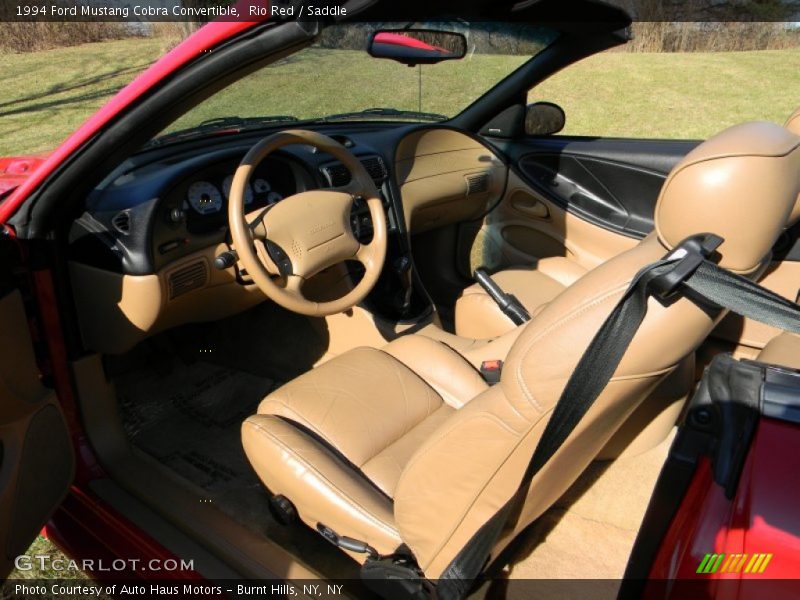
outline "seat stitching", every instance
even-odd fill
[[[522,433],[517,441],[501,463],[495,470],[491,472],[480,489],[478,493],[474,495],[473,499],[462,513],[460,518],[445,537],[442,542],[433,553],[425,568],[431,564],[441,552],[454,533],[463,523],[467,516],[491,482],[508,462],[514,453],[546,415],[550,415],[548,419],[552,417],[552,413],[556,405],[540,414],[539,418],[530,423],[529,427]],[[653,377],[649,375],[643,375],[636,377],[631,377],[631,379],[647,379]],[[560,453],[564,446],[562,445],[550,460]],[[674,369],[677,364],[671,367],[667,370]],[[398,489],[400,486],[400,481],[398,481]],[[512,493],[517,493],[515,489]],[[484,413],[491,415],[491,413]]]
[[[583,304],[543,330],[526,344],[520,354],[523,359],[532,346],[543,338],[589,310],[604,303],[623,290],[627,289],[630,283],[625,283],[610,291]],[[541,405],[535,399],[532,392],[525,382],[522,376],[522,367],[524,361],[520,357],[515,373],[517,381],[528,401],[533,403],[539,411],[543,410]]]
[[[404,403],[406,425],[399,435],[387,441],[383,440],[375,440],[375,430],[371,428],[365,428],[369,433],[371,440],[371,446],[378,448],[377,452],[368,454],[360,464],[353,461],[360,469],[384,450],[404,437],[407,433],[420,424],[438,409],[442,405],[441,397],[422,379],[402,362],[387,353],[382,353],[389,361],[379,366],[390,370],[398,380]],[[402,379],[406,374],[400,366],[424,383],[428,406],[424,409],[426,413],[421,419],[411,422],[409,397]],[[339,394],[349,397],[368,412],[382,415],[374,406],[364,402],[357,394],[337,387],[330,387],[322,385],[312,377],[309,382],[315,395],[322,399],[328,398],[329,403],[322,420],[323,425],[334,406],[336,401],[330,397]],[[311,425],[307,418],[301,416],[296,409],[292,408],[279,398],[269,399],[301,419],[300,420],[332,446],[336,446],[327,435],[323,435],[320,428]],[[361,370],[349,365],[341,364],[336,367],[342,367],[360,374]],[[435,404],[431,408],[431,400]]]
[[[552,408],[545,412],[541,413],[539,419],[531,423],[527,429],[521,433],[512,430],[496,415],[486,412],[478,413],[467,418],[461,424],[470,420],[475,420],[486,418],[495,422],[518,438],[499,466],[487,476],[478,493],[474,495],[473,499],[462,512],[459,518],[450,529],[432,554],[430,559],[423,568],[423,572],[437,556],[463,522],[491,481],[508,461],[533,428],[540,422],[544,416],[552,412]],[[442,432],[441,436],[437,436],[437,442],[442,441],[447,433],[451,432],[455,429],[451,427],[448,432]],[[403,477],[401,476],[396,489],[400,488]],[[417,461],[412,459],[409,466]],[[420,459],[420,454],[413,458]],[[408,472],[408,466],[404,474]]]
[[[399,531],[387,523],[370,513],[349,495],[334,484],[317,469],[274,435],[259,424],[251,421],[244,422],[255,428],[268,437],[278,446],[312,471],[333,490],[337,492],[352,505],[353,509],[367,519],[382,528],[387,532],[400,538]]]

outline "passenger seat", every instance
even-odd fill
[[[535,264],[526,266],[513,266],[493,274],[492,278],[505,293],[514,295],[533,318],[553,299],[583,276],[588,271],[576,262],[565,257],[551,257],[538,260]],[[476,339],[496,338],[518,327],[511,319],[503,313],[497,305],[477,283],[464,289],[455,306],[455,333],[461,337]],[[800,107],[789,116],[784,127],[796,135],[800,135]],[[794,210],[790,219],[790,225],[800,220],[800,200]]]
[[[563,257],[550,257],[541,259],[531,266],[515,266],[491,275],[493,279],[506,293],[514,295],[534,318],[548,303],[585,274],[587,270],[574,261]],[[476,283],[463,291],[456,304],[455,319],[455,331],[458,336],[475,339],[496,338],[512,330],[517,327],[510,318],[504,314],[487,293]]]

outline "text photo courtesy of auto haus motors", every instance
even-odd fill
[[[272,598],[380,600],[675,599],[739,600],[800,598],[800,28],[800,5],[790,0],[473,0],[7,0],[0,9],[0,595],[3,599]]]

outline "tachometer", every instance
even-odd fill
[[[269,205],[275,204],[283,199],[283,197],[280,193],[276,192],[270,192],[267,197],[267,201]]]
[[[192,184],[188,189],[187,198],[190,205],[194,210],[201,214],[210,214],[218,212],[222,209],[223,199],[217,187],[210,183],[205,181],[199,181]]]
[[[223,182],[223,192],[226,199],[230,199],[230,191],[232,184],[234,175],[229,175]],[[245,205],[252,204],[254,197],[253,191],[248,183],[247,183],[245,193]]]

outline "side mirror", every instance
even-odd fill
[[[564,110],[559,106],[553,103],[547,102],[537,102],[527,106],[525,120],[525,134],[533,136],[543,136],[552,135],[561,131],[565,127],[566,116]]]
[[[467,49],[466,39],[463,34],[444,31],[410,29],[402,30],[378,30],[371,36],[368,46],[368,53],[375,58],[391,59],[410,66],[421,64],[434,64],[442,61],[460,59],[466,55]]]

